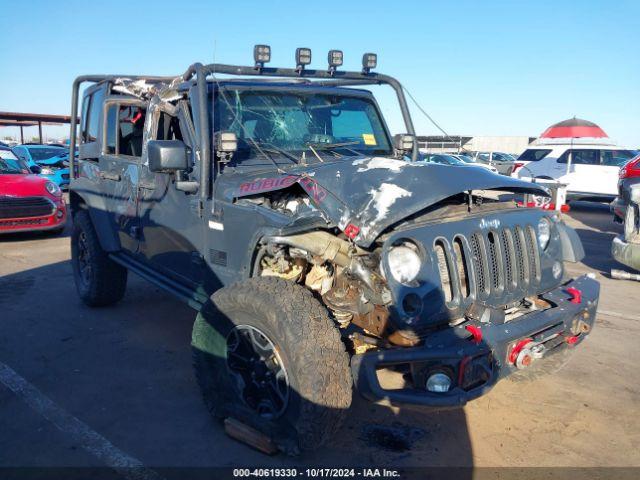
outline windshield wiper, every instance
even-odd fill
[[[260,142],[250,139],[254,144],[259,145],[263,149],[273,152],[278,153],[292,160],[296,163],[299,163],[297,157],[289,152],[285,150],[280,148],[269,142]]]
[[[278,173],[284,173],[284,171],[273,158],[273,157],[262,148],[259,143],[251,138],[247,138],[255,147],[258,152],[259,152],[272,163],[275,168],[277,169]]]
[[[335,154],[339,155],[336,151],[336,149],[343,149],[351,152],[357,155],[362,155],[362,153],[347,147],[350,145],[358,145],[361,143],[358,141],[351,142],[327,143],[306,143],[311,148],[319,150],[327,150],[331,151]]]

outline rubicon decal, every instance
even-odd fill
[[[296,182],[299,176],[289,175],[284,177],[274,177],[256,180],[252,182],[242,183],[239,188],[239,192],[242,194],[255,193],[264,192],[287,187]]]
[[[324,201],[328,194],[327,190],[320,186],[316,181],[311,178],[307,177],[303,177],[298,180],[298,182],[311,197],[316,203],[320,203]]]
[[[275,177],[260,179],[250,182],[242,183],[239,187],[239,196],[265,192],[281,189],[288,187],[298,182],[312,199],[317,203],[323,202],[328,194],[327,190],[320,186],[316,181],[309,177],[304,177],[292,175],[281,177]]]

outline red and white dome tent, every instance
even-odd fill
[[[541,134],[540,139],[563,138],[608,138],[608,135],[596,124],[592,122],[574,117],[573,118],[559,122],[549,127]]]

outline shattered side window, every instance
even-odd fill
[[[319,147],[323,152],[330,148],[344,156],[364,154],[390,154],[392,150],[384,125],[373,103],[365,98],[332,94],[323,94],[316,91],[264,91],[223,89],[218,93],[215,110],[215,130],[233,131],[238,136],[238,151],[234,158],[241,160],[258,156],[255,145],[285,151],[298,157],[312,148]]]

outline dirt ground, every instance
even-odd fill
[[[189,344],[193,310],[132,274],[125,299],[115,307],[92,310],[82,305],[76,295],[70,270],[68,229],[63,236],[20,235],[0,236],[0,371],[4,364],[5,383],[0,382],[0,466],[101,466],[117,459],[136,460],[147,467],[178,466],[346,466],[351,465],[396,466],[640,466],[640,349],[634,344],[640,337],[640,283],[609,279],[608,270],[621,267],[610,258],[610,241],[621,228],[613,224],[606,205],[576,204],[567,220],[580,233],[587,255],[583,263],[569,266],[571,274],[595,273],[603,288],[595,330],[560,372],[530,383],[502,381],[490,393],[459,410],[437,412],[389,408],[370,404],[356,396],[344,432],[325,448],[294,458],[262,455],[228,438],[205,410],[192,374]],[[99,442],[100,447],[87,448],[87,441]],[[11,389],[7,387],[6,378],[15,380]]]

